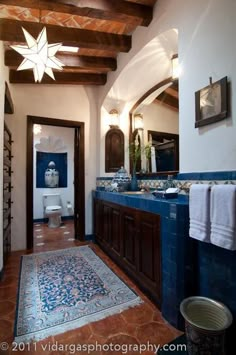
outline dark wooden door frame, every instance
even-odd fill
[[[27,214],[26,218],[27,228],[27,249],[33,249],[33,125],[38,124],[74,128],[76,132],[75,136],[77,136],[77,144],[74,144],[74,170],[76,179],[74,179],[74,199],[75,221],[75,229],[78,225],[77,233],[75,233],[75,238],[82,241],[85,240],[85,191],[84,146],[84,123],[82,122],[35,116],[27,116],[27,153],[26,176],[26,192]],[[78,217],[80,222],[78,224]]]

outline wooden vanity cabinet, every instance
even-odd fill
[[[160,308],[161,302],[161,262],[160,239],[160,217],[159,215],[116,204],[102,200],[94,199],[94,232],[96,241],[107,254],[137,283],[140,288],[150,296]]]

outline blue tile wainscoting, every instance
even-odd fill
[[[195,240],[189,237],[189,205],[188,196],[183,195],[179,195],[178,199],[172,199],[168,200],[155,198],[150,194],[144,195],[125,195],[120,193],[101,191],[96,191],[92,193],[98,198],[120,204],[146,211],[159,214],[161,217],[161,239],[162,285],[162,306],[161,310],[164,318],[175,327],[184,330],[184,323],[179,311],[180,304],[183,299],[190,296],[199,295],[212,298],[224,303],[232,312],[234,319],[233,324],[227,333],[229,339],[227,343],[231,345],[236,333],[236,251],[231,251],[206,243]],[[232,180],[225,179],[220,180],[221,183],[234,183],[235,176],[232,176]],[[207,178],[203,175],[203,179]],[[195,180],[195,175],[192,181]]]
[[[197,249],[196,275],[195,275],[197,286],[198,294],[204,296],[212,298],[224,303],[224,304],[228,306],[232,313],[234,319],[233,324],[227,333],[228,340],[227,342],[229,349],[227,353],[231,355],[230,346],[235,345],[236,323],[236,251],[231,251],[206,243],[197,241]]]

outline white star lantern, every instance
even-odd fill
[[[47,38],[46,27],[45,26],[38,36],[37,41],[22,27],[23,32],[28,46],[16,45],[12,45],[11,47],[25,58],[17,69],[19,70],[33,69],[34,76],[35,82],[41,82],[41,81],[45,72],[49,76],[54,80],[55,80],[54,74],[52,69],[62,70],[63,63],[55,57],[56,52],[58,51],[62,44],[60,43],[48,44]]]

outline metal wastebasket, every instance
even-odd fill
[[[181,303],[180,311],[185,320],[185,327],[188,355],[225,355],[225,346],[224,341],[225,335],[225,331],[231,324],[233,319],[230,310],[222,303],[206,297],[195,296],[184,299]]]

